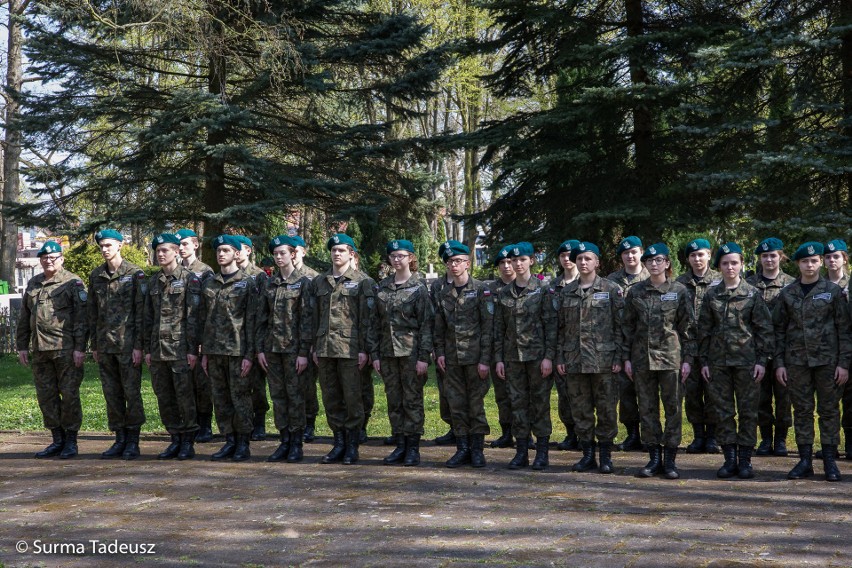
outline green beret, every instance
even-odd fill
[[[306,248],[306,243],[302,237],[297,235],[295,235],[291,237],[296,246],[300,246],[304,248]]]
[[[253,249],[254,247],[252,240],[248,237],[243,235],[234,235],[236,239],[240,242],[240,244]],[[238,247],[238,250],[241,250],[241,247]]]
[[[533,257],[535,252],[532,244],[528,242],[520,242],[512,245],[510,249],[509,257],[515,257],[526,256]]]
[[[214,250],[218,249],[221,246],[226,245],[232,247],[236,251],[240,251],[242,244],[240,240],[234,235],[223,234],[218,236],[214,238],[211,244]]]
[[[114,229],[104,229],[96,232],[94,236],[97,243],[100,243],[101,240],[108,239],[112,239],[123,243],[123,237],[120,232]]]
[[[187,228],[182,228],[175,232],[175,234],[181,241],[185,239],[193,237],[198,238],[198,236],[194,230]]]
[[[441,258],[442,262],[446,263],[452,256],[463,255],[470,255],[470,248],[456,240],[448,240],[441,244],[438,251]]]
[[[696,239],[691,241],[686,245],[685,249],[685,253],[687,256],[692,253],[701,250],[711,250],[712,248],[709,242],[705,239]]]
[[[639,247],[641,250],[642,246],[642,241],[636,236],[628,236],[622,240],[619,244],[617,248],[617,254],[619,255],[624,252],[633,248]]]
[[[742,248],[736,243],[733,242],[729,242],[724,244],[717,250],[715,255],[713,264],[714,268],[719,268],[722,257],[728,254],[743,254]]]
[[[755,250],[755,254],[759,255],[763,253],[775,251],[783,251],[784,244],[781,240],[773,237],[763,239]]]
[[[794,254],[793,259],[795,261],[812,256],[820,256],[824,254],[824,247],[822,243],[810,241],[799,246]]]
[[[167,233],[162,233],[154,238],[152,241],[151,246],[153,250],[156,250],[159,245],[164,244],[170,244],[179,245],[181,239],[177,234]]]
[[[53,240],[50,240],[44,243],[37,254],[38,257],[49,254],[56,253],[61,253],[62,249],[60,244]]]
[[[337,233],[330,238],[327,243],[327,249],[330,250],[333,246],[340,245],[347,245],[351,247],[354,252],[358,252],[353,239],[349,235],[342,233]]]
[[[274,252],[274,249],[280,246],[286,245],[291,247],[295,249],[297,245],[295,239],[287,235],[280,235],[275,237],[270,241],[268,245],[268,249],[270,253]]]
[[[663,243],[656,243],[646,248],[641,258],[643,262],[648,259],[659,255],[670,256],[670,251],[667,245]]]
[[[405,240],[399,239],[401,240],[394,240],[387,243],[386,248],[387,255],[400,251],[406,251],[414,254],[415,252],[413,244],[411,241]]]
[[[509,258],[510,250],[513,245],[509,244],[502,247],[499,251],[495,256],[493,261],[493,265],[496,266],[501,262],[499,261],[505,260]]]
[[[841,239],[835,239],[826,244],[825,249],[826,253],[841,252],[848,252],[847,245],[845,241]]]
[[[556,254],[560,254],[566,252],[571,253],[572,249],[580,244],[580,241],[575,239],[570,239],[563,242],[559,247]]]
[[[579,254],[586,252],[593,252],[599,259],[600,255],[599,247],[595,244],[590,242],[580,242],[577,246],[572,248],[570,254],[570,260],[574,262]]]

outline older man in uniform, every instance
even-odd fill
[[[48,241],[41,248],[38,255],[43,272],[30,280],[24,294],[17,330],[16,342],[20,364],[28,366],[32,351],[32,367],[38,402],[43,416],[45,427],[51,430],[53,443],[34,455],[38,458],[58,456],[62,459],[72,458],[78,454],[77,434],[82,423],[82,411],[79,389],[83,376],[83,367],[88,329],[86,312],[87,292],[83,281],[76,275],[65,270],[61,246],[56,241]]]

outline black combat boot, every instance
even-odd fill
[[[405,466],[416,466],[420,464],[420,457],[419,446],[421,437],[418,433],[413,435],[406,436],[404,442],[407,447],[405,457],[403,464]]]
[[[517,439],[516,448],[516,453],[515,455],[508,465],[508,469],[516,470],[529,466],[529,446],[524,442],[527,438],[521,438]]]
[[[346,447],[345,440],[345,434],[343,430],[338,430],[333,432],[333,448],[322,458],[321,463],[328,464],[339,462],[343,459]]]
[[[696,423],[692,425],[694,433],[694,440],[686,449],[687,453],[694,454],[704,453],[706,448],[705,427],[704,423]]]
[[[303,451],[303,443],[304,429],[300,428],[290,432],[290,445],[288,454],[286,459],[288,463],[294,463],[301,462],[304,456]]]
[[[512,447],[514,443],[511,432],[511,423],[506,423],[500,422],[501,432],[501,436],[491,442],[490,446],[493,448],[505,448]]]
[[[253,418],[253,428],[250,434],[250,441],[263,441],[266,439],[265,420],[265,413],[256,413]]]
[[[581,441],[582,457],[579,461],[572,466],[572,471],[579,472],[585,472],[597,468],[598,466],[595,456],[595,445],[594,441]]]
[[[844,428],[845,444],[845,460],[852,460],[852,428],[846,427],[848,428]]]
[[[266,462],[280,462],[285,461],[289,454],[291,439],[290,432],[286,429],[282,429],[279,436],[280,444],[273,453],[267,458]]]
[[[716,428],[716,424],[706,424],[706,433],[705,452],[709,454],[718,454],[720,451],[720,449],[715,436]]]
[[[125,428],[120,428],[115,431],[115,441],[108,449],[101,453],[101,458],[106,459],[117,457],[120,457],[124,451],[127,438]]]
[[[755,456],[766,456],[773,455],[773,429],[772,425],[759,426],[761,440],[755,452]]]
[[[457,443],[456,437],[451,427],[450,430],[444,435],[435,438],[434,443],[439,446],[450,445]]]
[[[179,434],[171,434],[170,443],[164,451],[160,453],[157,457],[162,460],[167,459],[171,459],[176,458],[179,453],[180,449],[181,440]]]
[[[78,455],[77,431],[69,430],[65,430],[65,440],[61,451],[59,455],[59,459],[68,459]]]
[[[126,431],[126,444],[121,457],[125,460],[131,460],[135,459],[141,455],[139,446],[140,430],[139,428],[128,428]]]
[[[36,453],[34,457],[37,458],[44,458],[53,457],[59,454],[62,450],[65,440],[65,431],[60,427],[51,429],[52,441],[49,445],[42,450]]]
[[[788,474],[788,479],[801,479],[811,477],[814,475],[813,464],[813,445],[799,445],[798,450],[800,460],[792,470]]]
[[[557,449],[561,451],[574,451],[579,449],[579,442],[573,427],[566,427],[567,431],[565,439],[557,444]]]
[[[236,449],[235,433],[225,434],[225,444],[220,449],[220,450],[211,455],[211,461],[218,461],[230,458],[233,456]]]
[[[598,446],[599,448],[599,464],[598,469],[599,473],[606,474],[613,473],[614,470],[611,455],[613,445],[611,441],[609,442],[599,442]]]
[[[717,471],[717,477],[720,478],[725,479],[733,477],[738,474],[737,453],[737,446],[734,444],[726,444],[722,446],[724,458],[724,463]]]
[[[786,440],[788,431],[788,427],[776,427],[774,442],[774,446],[772,452],[774,456],[784,457],[788,456],[788,451],[786,445]]]
[[[390,454],[383,459],[383,463],[386,465],[392,465],[401,463],[404,461],[406,453],[406,437],[402,434],[395,434],[393,436],[396,446]]]
[[[315,426],[316,416],[308,416],[306,419],[306,426],[304,430],[304,434],[303,438],[304,442],[309,443],[313,442],[315,438]]]
[[[390,446],[398,444],[397,443],[397,437],[395,434],[391,434],[391,435],[384,438],[383,439],[383,444],[386,445]]]
[[[358,428],[354,429],[346,430],[345,443],[345,451],[342,462],[345,465],[351,465],[356,463],[359,459],[359,443],[361,436],[361,429]]]
[[[739,460],[737,465],[738,473],[738,477],[741,479],[750,479],[754,477],[754,474],[751,462],[753,451],[753,447],[749,446],[738,446],[738,456]]]
[[[471,434],[470,437],[471,444],[470,455],[470,463],[473,468],[480,468],[485,467],[486,463],[484,455],[484,434]]]
[[[202,443],[208,443],[213,440],[212,423],[212,414],[198,414],[198,421],[199,429],[195,434],[195,442]]]
[[[457,436],[456,439],[457,452],[444,464],[449,468],[454,468],[471,463],[471,450],[468,436]]]
[[[640,451],[643,446],[640,435],[640,422],[632,422],[624,424],[627,432],[627,436],[624,441],[616,446],[619,451]]]
[[[536,448],[536,444],[534,439],[532,435],[530,435],[527,440],[527,448],[531,450],[537,449]]]
[[[648,448],[650,460],[645,467],[639,470],[637,477],[649,478],[663,472],[662,457],[662,449],[660,445],[656,444],[649,444]]]
[[[536,438],[536,453],[532,465],[532,469],[538,471],[545,470],[549,465],[549,436],[541,436]]]
[[[664,463],[663,467],[665,476],[668,479],[677,479],[681,476],[676,466],[676,459],[678,451],[678,447],[664,447]]]
[[[177,456],[177,460],[183,461],[194,458],[195,454],[194,445],[197,433],[198,432],[191,432],[187,433],[181,434],[181,443],[179,452]]]
[[[233,462],[240,462],[248,460],[251,456],[250,449],[251,434],[242,433],[244,434],[236,433],[236,446],[232,458]]]
[[[825,479],[830,482],[834,482],[841,481],[841,475],[838,467],[836,463],[837,449],[837,445],[823,445],[823,460]]]

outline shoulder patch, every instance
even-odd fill
[[[146,277],[146,276],[144,272],[140,270],[136,274],[136,278],[140,280],[144,280]]]
[[[483,289],[483,296],[485,297],[489,297],[492,295],[490,290],[489,289],[485,289],[484,291]]]

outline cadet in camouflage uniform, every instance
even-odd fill
[[[637,394],[634,382],[628,378],[623,370],[618,374],[619,400],[619,421],[624,425],[628,435],[616,448],[621,451],[640,451],[643,447],[640,432],[640,419]],[[649,277],[649,273],[642,263],[641,258],[643,252],[641,239],[632,235],[623,239],[619,244],[617,250],[622,263],[622,268],[608,275],[607,279],[619,285],[624,295],[636,284]]]
[[[373,380],[373,369],[372,360],[360,370],[361,382],[361,389],[364,412],[364,420],[361,427],[359,435],[359,444],[364,444],[368,442],[367,427],[370,420],[375,403],[375,392]],[[356,250],[353,254],[350,262],[353,269],[364,277],[369,278],[368,274],[360,269],[360,256]]]
[[[446,445],[457,444],[452,424],[451,413],[444,386],[444,371],[436,365],[436,382],[439,394],[439,411],[441,420],[449,426],[449,430],[443,435],[436,437],[434,441],[435,445]],[[446,288],[452,285],[453,278],[448,270],[445,275],[433,280],[429,285],[430,296],[432,300],[434,311],[437,313],[439,309],[439,298]],[[455,242],[459,242],[450,240],[443,243],[439,246],[438,254],[442,262],[446,263],[450,259],[449,255],[451,251],[448,243]]]
[[[198,363],[190,371],[193,378],[196,400],[197,420],[199,428],[197,432],[195,441],[201,443],[211,442],[213,437],[212,428],[213,405],[212,392],[209,378]],[[214,276],[214,270],[198,258],[197,253],[200,247],[198,235],[192,229],[182,228],[175,233],[180,242],[179,247],[180,262],[183,267],[192,272],[201,280],[202,284],[209,278]]]
[[[760,381],[758,424],[761,435],[761,441],[755,453],[759,456],[773,455],[780,456],[788,456],[786,444],[787,433],[792,424],[792,416],[790,399],[786,388],[775,380],[774,359],[770,358],[766,368],[766,379]],[[755,252],[759,259],[761,270],[747,279],[748,283],[758,289],[772,314],[783,287],[795,281],[793,277],[781,271],[780,266],[787,258],[783,250],[783,242],[776,238],[767,238],[760,242]],[[773,414],[773,397],[775,401]]]
[[[280,445],[266,460],[270,462],[286,461],[292,463],[303,460],[303,438],[306,424],[303,375],[307,370],[310,351],[312,323],[309,298],[311,278],[294,267],[293,260],[297,244],[295,240],[286,235],[279,235],[270,241],[268,248],[278,269],[266,282],[260,293],[257,317],[257,333],[256,346],[258,362],[268,375],[269,388],[272,400],[275,425],[280,434]]]
[[[577,450],[580,446],[575,430],[575,425],[571,407],[570,394],[567,385],[567,377],[563,374],[556,373],[554,377],[558,398],[558,415],[566,429],[566,436],[564,440],[558,443],[557,448],[562,451]],[[575,264],[571,259],[571,251],[581,243],[577,240],[571,239],[563,242],[557,250],[560,265],[563,269],[562,274],[551,283],[551,289],[558,299],[565,287],[579,278],[579,272]]]
[[[511,430],[512,412],[510,395],[507,381],[496,377],[496,368],[492,365],[491,373],[493,377],[494,393],[495,402],[498,409],[498,419],[501,429],[501,436],[491,442],[491,448],[501,448],[512,447],[514,443]],[[497,269],[497,277],[487,284],[493,298],[497,297],[502,289],[513,282],[515,275],[512,260],[509,256],[509,252],[512,245],[502,247],[492,262]]]
[[[315,428],[316,418],[319,412],[319,405],[317,381],[318,369],[312,358],[309,356],[308,368],[301,376],[303,380],[306,420],[304,442],[312,442],[315,438]],[[296,251],[294,257],[294,267],[312,280],[319,274],[314,269],[304,263],[304,258],[307,253],[306,244],[303,238],[297,235],[292,237],[296,245]]]
[[[434,313],[426,284],[417,272],[418,267],[413,245],[409,240],[395,240],[388,243],[386,249],[388,260],[395,272],[381,282],[377,293],[378,351],[372,355],[374,369],[384,380],[392,434],[396,439],[396,448],[384,460],[384,464],[418,465],[420,461],[419,446],[424,430],[425,417],[423,388],[428,377],[427,372],[433,346],[432,341]]]
[[[37,253],[44,272],[31,278],[24,293],[17,327],[16,346],[20,363],[28,367],[32,351],[32,368],[37,397],[46,428],[51,429],[52,443],[34,456],[40,458],[57,456],[66,459],[78,455],[77,434],[82,422],[82,411],[79,389],[83,376],[83,367],[88,329],[86,308],[87,296],[85,285],[79,277],[63,268],[64,259],[60,245],[54,241],[47,241]]]
[[[220,450],[211,456],[213,460],[232,458],[235,462],[250,459],[250,440],[253,424],[252,387],[249,376],[254,357],[255,322],[257,293],[255,280],[237,266],[237,256],[241,247],[240,241],[233,235],[219,235],[212,242],[220,269],[219,273],[204,283],[200,311],[201,328],[199,333],[202,343],[202,367],[211,379],[216,417],[219,429],[225,434],[226,442]]]
[[[543,470],[549,466],[549,440],[552,430],[550,415],[550,393],[553,387],[552,362],[555,356],[556,340],[556,314],[552,301],[555,296],[538,279],[531,276],[530,269],[534,261],[534,249],[530,243],[522,242],[514,245],[510,253],[516,273],[514,284],[503,289],[496,304],[494,350],[498,378],[504,379],[508,376],[513,408],[513,420],[512,429],[516,439],[525,440],[532,432],[536,438],[536,454],[532,467],[537,470]],[[529,465],[527,444],[516,444],[516,454],[509,464],[509,469],[518,469]]]
[[[624,302],[622,290],[618,285],[598,275],[600,249],[591,242],[582,242],[572,248],[570,254],[579,271],[579,278],[563,288],[554,303],[558,310],[558,331],[557,370],[559,374],[565,376],[576,430],[583,450],[583,458],[573,466],[573,471],[584,472],[598,467],[595,457],[595,438],[599,449],[600,459],[599,472],[606,474],[614,472],[611,457],[612,443],[618,431],[617,420],[617,374],[621,369],[621,319]]]
[[[152,385],[158,401],[160,417],[171,437],[171,442],[163,452],[158,455],[159,459],[190,459],[195,456],[194,444],[198,427],[195,383],[192,370],[197,366],[199,337],[198,332],[202,285],[201,278],[178,262],[180,235],[165,233],[156,237],[151,243],[160,271],[151,276],[144,287],[145,302],[142,332],[145,360],[151,372]]]
[[[843,291],[844,299],[849,302],[848,288],[849,284],[848,267],[848,248],[846,242],[841,239],[836,239],[826,243],[824,259],[827,270],[826,278],[831,282],[837,284]],[[842,407],[842,417],[841,424],[845,439],[845,459],[852,459],[852,382],[847,382],[844,387],[841,399]],[[821,451],[817,451],[814,457],[821,458]]]
[[[650,461],[638,473],[638,477],[650,477],[662,472],[670,479],[680,478],[676,460],[682,429],[682,399],[683,385],[690,373],[695,352],[693,325],[692,305],[685,286],[671,279],[671,264],[668,247],[661,242],[647,247],[641,259],[649,273],[649,278],[633,286],[626,296],[622,322],[622,352],[625,373],[635,382],[639,401],[642,438],[648,446]],[[660,400],[662,400],[665,417],[665,431],[660,424]]]
[[[687,419],[692,425],[694,433],[694,440],[686,449],[687,453],[719,453],[715,434],[716,422],[706,385],[697,371],[687,378],[685,393],[685,411]],[[686,286],[692,306],[692,313],[696,319],[700,311],[703,298],[710,286],[715,286],[721,282],[721,274],[709,267],[712,254],[710,243],[705,239],[694,239],[687,244],[684,251],[690,267],[686,272],[677,278],[677,282]]]
[[[489,387],[494,308],[494,299],[488,287],[470,275],[470,249],[459,241],[449,240],[442,245],[442,254],[453,282],[443,288],[437,298],[434,337],[437,368],[444,372],[444,387],[451,413],[457,451],[446,463],[446,467],[455,468],[468,463],[477,468],[485,466],[484,450],[484,438],[490,431],[484,407],[484,399]]]
[[[824,247],[820,242],[806,242],[798,248],[793,258],[797,262],[801,277],[783,289],[774,310],[776,380],[787,386],[794,410],[794,429],[801,461],[788,473],[789,480],[813,476],[812,455],[814,436],[814,393],[818,414],[825,475],[828,481],[839,481],[841,477],[835,460],[840,434],[840,420],[839,403],[843,388],[847,381],[852,348],[848,307],[841,288],[820,276]]]
[[[714,268],[722,270],[723,282],[709,288],[702,303],[702,310],[698,320],[697,335],[702,378],[707,382],[710,399],[717,417],[717,437],[722,446],[725,462],[717,472],[718,478],[728,478],[738,475],[742,480],[754,477],[751,460],[756,438],[760,384],[765,378],[766,365],[774,351],[774,339],[771,315],[760,292],[741,278],[743,263],[742,249],[735,243],[726,243],[719,248],[714,259]]]
[[[319,378],[327,419],[334,436],[334,444],[330,452],[322,458],[322,463],[342,462],[347,465],[357,463],[360,433],[364,420],[364,411],[361,387],[361,371],[369,361],[369,354],[377,350],[375,323],[375,281],[352,269],[350,261],[355,248],[354,241],[346,234],[335,234],[327,242],[333,268],[312,280],[310,300],[313,317],[313,350],[315,361],[319,369]]]
[[[115,443],[100,455],[104,458],[121,457],[133,460],[140,455],[139,446],[140,428],[146,421],[141,392],[142,332],[141,328],[144,303],[143,287],[146,277],[140,268],[122,258],[123,236],[116,230],[107,229],[96,232],[95,238],[105,262],[93,270],[89,278],[88,323],[94,360],[98,363],[101,383],[106,403],[108,426],[115,434]]]

